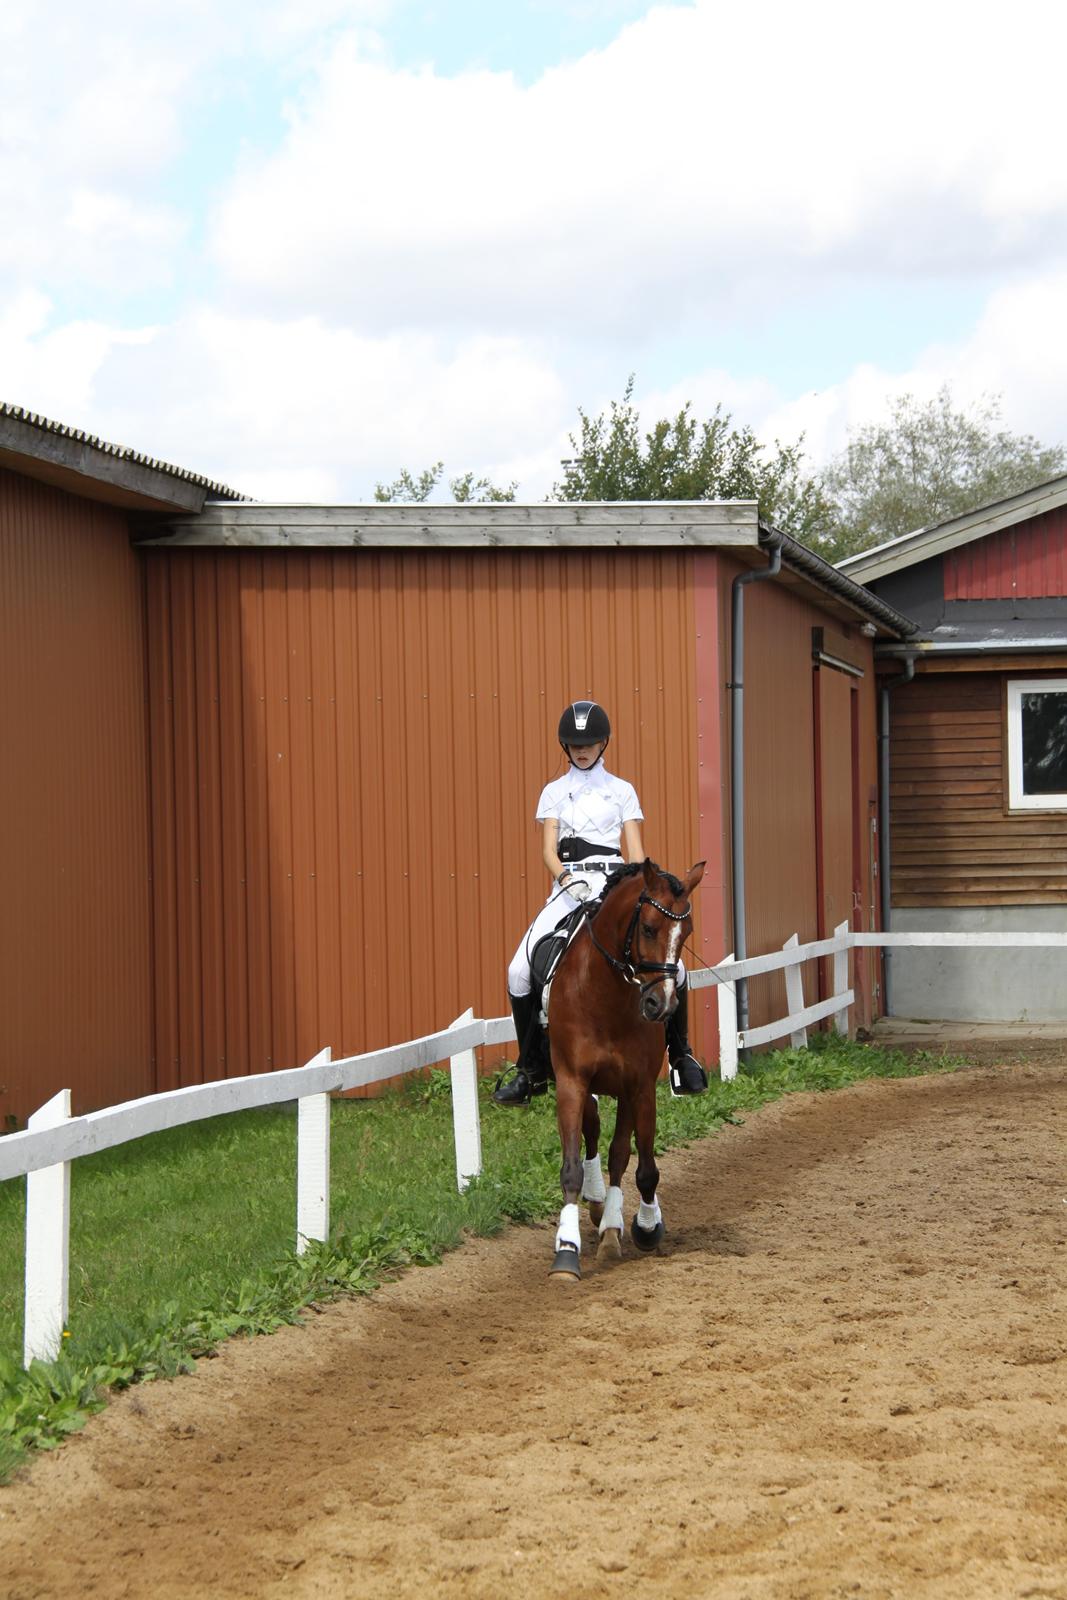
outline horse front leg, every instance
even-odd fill
[[[560,1178],[564,1202],[555,1241],[555,1255],[550,1275],[558,1277],[560,1281],[571,1281],[580,1278],[580,1216],[578,1202],[583,1183],[583,1165],[581,1157],[581,1136],[586,1089],[571,1075],[557,1071],[557,1120],[563,1155]]]
[[[629,1162],[633,1121],[632,1107],[628,1096],[619,1094],[615,1130],[609,1151],[609,1185],[600,1223],[600,1236],[597,1256],[598,1262],[606,1263],[619,1260],[622,1254],[621,1239],[624,1225],[622,1179]]]
[[[638,1154],[636,1181],[642,1199],[631,1225],[631,1235],[638,1248],[645,1252],[655,1251],[665,1233],[657,1193],[660,1174],[654,1158],[654,1145],[656,1125],[655,1085],[653,1081],[640,1092],[635,1110],[635,1136]]]
[[[586,1097],[582,1120],[582,1131],[586,1154],[583,1163],[583,1179],[581,1197],[587,1203],[590,1218],[594,1225],[599,1225],[603,1214],[606,1191],[599,1153],[600,1119],[597,1098],[590,1092]]]

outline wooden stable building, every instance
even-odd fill
[[[706,858],[692,960],[710,965],[736,946],[738,861],[730,791],[743,795],[743,926],[749,955],[829,931],[840,921],[877,926],[875,641],[904,641],[912,627],[895,609],[759,521],[755,504],[300,506],[250,504],[221,487],[8,408],[0,413],[0,684],[8,742],[0,827],[12,863],[2,922],[8,1000],[0,1014],[0,1115],[15,1126],[61,1086],[73,1088],[76,1111],[177,1085],[298,1064],[326,1044],[345,1055],[434,1031],[471,1005],[482,1016],[506,1012],[506,961],[547,889],[533,809],[542,784],[562,768],[555,725],[567,700],[590,695],[608,706],[615,730],[607,761],[638,786],[649,853],[676,872]],[[855,1023],[879,1012],[879,972],[872,954],[857,958]],[[697,1045],[714,1059],[714,991],[694,996]],[[753,1025],[781,998],[779,975],[751,983]],[[743,662],[731,662],[731,638],[743,617]],[[737,723],[744,760],[731,762],[731,724]]]
[[[1031,932],[1067,930],[1067,476],[955,519],[903,537],[841,563],[841,569],[920,624],[909,643],[885,646],[880,666],[887,686],[891,843],[884,882],[894,931]],[[900,951],[892,955],[889,1008],[894,1015],[937,1019],[1067,1022],[1067,986],[1062,951]]]

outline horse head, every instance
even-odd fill
[[[692,929],[691,894],[703,876],[705,862],[697,862],[681,880],[646,858],[642,864],[621,869],[604,897],[603,912],[617,911],[616,929],[617,955],[609,952],[594,934],[594,941],[616,970],[640,988],[639,1009],[646,1022],[664,1021],[677,1007],[676,970],[684,943]]]

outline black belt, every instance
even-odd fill
[[[614,870],[622,864],[621,858],[609,861],[585,860],[580,862],[566,863],[572,875],[579,875],[584,871],[592,870],[602,872],[606,874]]]

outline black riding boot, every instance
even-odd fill
[[[691,1050],[688,1038],[688,984],[676,989],[677,1001],[676,1009],[666,1022],[666,1041],[669,1064],[668,1076],[671,1093],[676,1097],[701,1094],[708,1088],[707,1074]]]
[[[547,1051],[538,1019],[539,997],[535,992],[525,996],[509,995],[519,1048],[515,1074],[507,1083],[499,1083],[492,1097],[497,1105],[512,1106],[528,1104],[532,1097],[546,1092],[549,1078],[549,1064]]]

